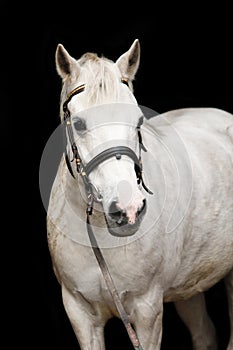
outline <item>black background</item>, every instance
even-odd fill
[[[88,50],[115,60],[130,47],[135,38],[139,38],[141,46],[141,61],[134,85],[135,95],[139,104],[146,106],[160,113],[180,107],[217,107],[233,113],[232,96],[232,84],[233,80],[232,67],[233,60],[232,47],[232,25],[231,10],[223,3],[204,7],[190,3],[180,6],[163,2],[164,6],[130,3],[127,12],[124,4],[108,3],[104,5],[88,3],[81,4],[72,1],[63,3],[15,4],[3,2],[1,16],[5,21],[2,30],[3,65],[2,74],[7,87],[2,93],[3,100],[2,111],[7,118],[3,118],[3,129],[2,137],[8,170],[7,177],[12,181],[9,191],[13,189],[14,197],[7,195],[7,222],[10,228],[9,243],[7,239],[8,264],[7,277],[11,284],[7,284],[6,293],[14,312],[12,317],[7,311],[8,348],[16,342],[25,348],[36,349],[46,348],[60,350],[78,350],[78,344],[62,306],[60,288],[53,273],[47,246],[45,224],[46,212],[41,202],[39,188],[39,165],[44,146],[59,122],[59,101],[61,81],[56,72],[54,55],[58,43],[62,43],[73,57],[78,58]],[[208,310],[218,330],[220,349],[225,349],[229,335],[227,307],[224,287],[222,281],[206,293]],[[175,312],[173,304],[165,304],[162,350],[191,349],[189,334]],[[106,326],[106,341],[107,349],[133,349],[120,321],[114,319]]]

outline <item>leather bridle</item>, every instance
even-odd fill
[[[99,153],[86,164],[82,160],[75,141],[72,127],[71,122],[71,115],[69,110],[68,105],[73,96],[74,96],[85,90],[85,83],[76,88],[71,91],[67,96],[66,100],[63,104],[63,118],[65,145],[65,159],[69,170],[72,176],[75,178],[70,162],[75,161],[77,173],[81,175],[84,183],[88,201],[87,206],[87,210],[91,215],[93,208],[93,201],[100,201],[100,196],[91,182],[89,176],[92,171],[99,165],[104,162],[104,161],[114,157],[118,160],[124,155],[130,158],[134,161],[134,165],[135,171],[137,178],[138,186],[140,183],[149,194],[153,194],[148,188],[145,184],[142,177],[142,169],[141,150],[147,151],[145,147],[142,142],[142,137],[140,129],[143,120],[138,124],[137,129],[139,145],[139,157],[130,147],[124,146],[117,146],[111,147]],[[70,160],[68,155],[67,148],[67,134],[73,155],[73,158]],[[127,85],[127,80],[124,78],[122,78],[122,82]]]

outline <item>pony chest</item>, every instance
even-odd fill
[[[56,259],[61,280],[74,293],[80,293],[85,296],[86,299],[92,302],[96,302],[100,300],[104,300],[110,303],[112,299],[106,284],[105,279],[91,248],[82,246],[76,247],[72,246],[69,241],[69,248],[64,249],[64,243],[62,244],[62,248],[58,254]],[[146,262],[147,260],[138,254],[134,254],[133,257],[129,257],[129,252],[124,251],[106,250],[103,249],[102,252],[112,279],[118,292],[122,297],[128,293],[137,294],[135,295],[146,293],[155,274],[155,268],[156,264],[151,263],[151,259],[149,266]]]

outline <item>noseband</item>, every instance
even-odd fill
[[[142,184],[143,188],[150,194],[153,194],[147,187],[144,182],[142,176],[142,169],[141,150],[147,151],[142,142],[142,137],[140,129],[141,123],[137,126],[139,146],[139,158],[136,154],[130,147],[124,146],[119,146],[111,147],[103,151],[97,155],[86,164],[84,164],[81,158],[76,144],[74,138],[73,131],[71,123],[71,117],[68,105],[73,96],[78,94],[85,90],[85,84],[82,84],[70,92],[67,97],[63,105],[63,124],[66,126],[62,129],[64,130],[65,146],[65,158],[67,166],[72,176],[75,178],[70,162],[75,161],[77,173],[81,175],[84,183],[88,201],[87,212],[92,213],[93,205],[94,200],[100,201],[100,195],[97,195],[93,192],[99,192],[94,190],[95,188],[91,182],[89,176],[92,171],[99,165],[105,161],[109,159],[114,157],[119,161],[123,155],[128,157],[132,159],[134,163],[134,166],[138,184]],[[68,139],[72,149],[73,157],[70,161],[66,148],[67,144],[67,136],[68,134]],[[122,78],[121,82],[128,85],[128,84],[126,79]]]

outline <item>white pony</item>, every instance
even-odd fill
[[[56,66],[63,83],[61,95],[61,120],[65,127],[66,157],[62,157],[51,193],[47,216],[48,242],[55,273],[61,286],[64,306],[82,350],[101,350],[105,349],[104,328],[109,319],[120,315],[97,261],[88,237],[88,226],[92,230],[121,302],[144,350],[160,350],[162,331],[163,303],[173,301],[179,315],[190,330],[194,350],[217,349],[215,329],[207,313],[203,292],[224,278],[228,297],[231,333],[227,350],[233,350],[233,116],[229,113],[215,108],[188,108],[169,111],[153,118],[142,118],[144,108],[139,106],[133,93],[132,82],[139,66],[140,52],[139,40],[135,40],[129,49],[115,62],[88,52],[76,61],[59,43],[56,53]],[[86,223],[87,209],[91,211],[90,222]]]

